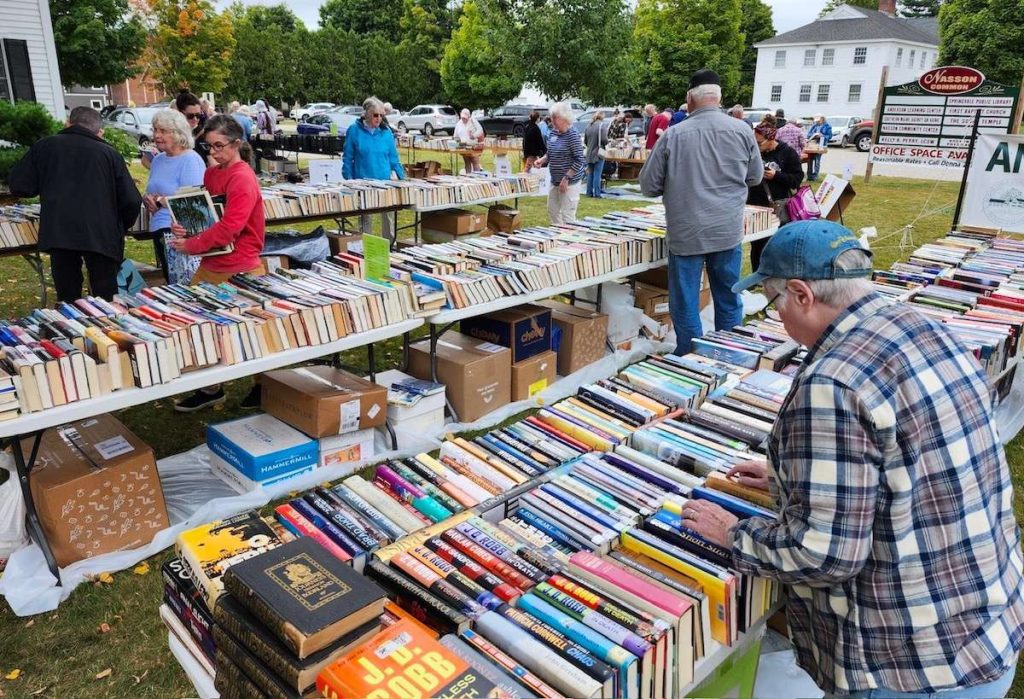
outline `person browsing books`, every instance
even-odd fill
[[[754,136],[761,154],[764,169],[763,180],[759,183],[750,187],[747,200],[748,204],[773,208],[783,224],[789,222],[786,204],[802,181],[804,176],[798,152],[778,139],[778,130],[762,122],[754,130]],[[768,241],[764,239],[752,241],[750,251],[751,266],[755,270],[759,263],[761,253]]]
[[[384,103],[372,95],[363,102],[363,116],[352,124],[346,131],[343,153],[343,178],[348,179],[365,179],[390,180],[393,174],[397,179],[405,179],[405,173],[399,157],[393,132],[381,126],[385,113]],[[385,238],[392,238],[395,234],[394,213],[381,213],[382,233]],[[372,233],[372,219],[370,215],[360,215],[360,230],[365,234]]]
[[[807,139],[808,143],[817,145],[820,148],[826,148],[831,140],[833,135],[832,127],[827,121],[822,113],[814,116],[814,122],[807,133]],[[810,181],[816,181],[820,172],[821,152],[811,153],[808,162],[808,175],[807,179]]]
[[[548,211],[551,224],[575,222],[579,200],[581,183],[586,172],[586,160],[582,139],[573,123],[575,119],[568,102],[558,102],[551,107],[549,112],[552,124],[547,140],[547,153],[535,162],[535,166],[540,167],[549,166],[550,181],[551,185],[548,198]]]
[[[535,110],[530,114],[528,123],[525,128],[523,143],[524,167],[525,172],[529,172],[533,168],[536,161],[538,159],[546,154],[546,139],[541,128],[543,122],[539,111]]]
[[[996,427],[989,379],[970,351],[947,329],[905,304],[889,304],[871,289],[871,258],[851,231],[831,221],[808,220],[784,225],[765,247],[758,270],[735,285],[737,291],[760,284],[775,304],[788,335],[810,348],[767,441],[768,462],[744,462],[728,473],[742,484],[770,489],[779,507],[777,519],[751,518],[740,521],[713,503],[691,500],[683,506],[683,525],[708,540],[731,549],[733,569],[787,584],[787,614],[798,661],[826,694],[859,697],[1004,697],[1010,688],[1024,636],[1024,586],[1019,529],[1015,521],[1011,477]]]
[[[154,144],[159,151],[152,161],[143,203],[150,215],[150,229],[154,236],[154,247],[157,259],[169,284],[188,283],[198,268],[201,259],[183,253],[172,247],[166,248],[165,238],[174,238],[171,230],[172,218],[163,198],[176,192],[182,188],[202,185],[206,169],[203,159],[193,148],[193,136],[185,117],[179,112],[169,109],[157,111],[152,120]]]
[[[602,176],[605,160],[602,154],[603,149],[607,146],[609,140],[607,127],[604,120],[604,113],[598,110],[584,132],[584,139],[588,171],[587,176],[587,196],[593,198],[601,198]]]
[[[87,268],[91,293],[109,300],[117,293],[117,276],[124,254],[124,235],[139,216],[141,197],[123,159],[103,138],[102,120],[98,112],[90,107],[80,106],[71,111],[65,128],[57,134],[40,139],[12,169],[8,177],[8,185],[13,195],[25,197],[40,197],[41,208],[38,250],[49,253],[52,278],[58,301],[71,302],[82,296],[83,264]]]
[[[477,120],[473,118],[469,109],[463,108],[460,114],[460,119],[454,129],[453,135],[460,147],[474,149],[481,146],[485,138],[485,133],[483,128]],[[481,171],[479,155],[475,154],[471,155],[463,154],[465,169],[466,173]]]

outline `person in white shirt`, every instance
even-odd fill
[[[471,116],[470,110],[463,108],[460,114],[460,120],[456,125],[454,131],[454,138],[462,148],[477,148],[484,141],[485,135],[483,128],[476,119]],[[466,172],[471,173],[481,170],[479,154],[469,155],[463,154]]]

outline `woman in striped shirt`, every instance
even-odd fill
[[[551,185],[548,202],[548,213],[552,224],[575,222],[582,181],[586,172],[586,159],[581,135],[573,124],[574,118],[568,102],[559,102],[552,106],[549,112],[552,120],[552,128],[547,141],[547,154],[536,162],[535,167],[549,166]]]

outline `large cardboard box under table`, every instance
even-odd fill
[[[487,219],[487,225],[490,230],[501,232],[512,232],[518,229],[522,223],[522,218],[519,210],[503,204],[496,204],[489,207]]]
[[[513,402],[526,399],[542,391],[555,381],[557,357],[553,351],[548,351],[525,360],[513,364],[511,370],[512,398]]]
[[[360,377],[326,366],[309,366],[293,369],[272,371],[262,374],[261,407],[267,412],[308,435],[316,438],[351,432],[383,425],[386,418],[387,389]]]
[[[207,427],[207,444],[213,456],[219,457],[223,464],[235,470],[242,478],[232,482],[222,473],[216,474],[233,486],[247,490],[258,485],[269,485],[312,470],[317,466],[319,459],[319,447],[316,441],[273,416],[265,414],[259,414]]]
[[[457,413],[460,421],[467,422],[473,421],[510,402],[511,352],[508,348],[458,333],[448,332],[437,341],[437,380],[446,385],[446,395]],[[429,340],[423,340],[411,345],[409,373],[418,378],[430,380]]]
[[[486,217],[481,213],[460,209],[447,209],[445,210],[423,213],[421,217],[421,227],[456,235],[463,235],[482,231],[486,226]]]
[[[550,309],[552,313],[552,322],[560,331],[560,339],[557,351],[557,374],[566,376],[604,357],[607,338],[608,316],[588,308],[547,300],[537,304]]]
[[[540,305],[527,304],[461,320],[460,331],[464,334],[488,342],[510,348],[512,352],[512,362],[519,362],[551,349],[551,310]]]
[[[168,527],[169,521],[152,449],[111,415],[102,415],[44,431],[30,484],[41,524],[59,566],[65,567],[76,561],[110,552],[137,548],[148,544],[156,533]],[[22,448],[31,451],[31,443],[26,439]]]

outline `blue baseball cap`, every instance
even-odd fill
[[[732,291],[737,293],[756,285],[769,278],[815,280],[846,278],[869,277],[873,271],[870,266],[856,269],[836,269],[835,262],[839,255],[848,250],[861,250],[871,257],[871,251],[863,248],[851,230],[839,224],[821,219],[795,221],[780,227],[763,249],[757,270],[733,285]]]

